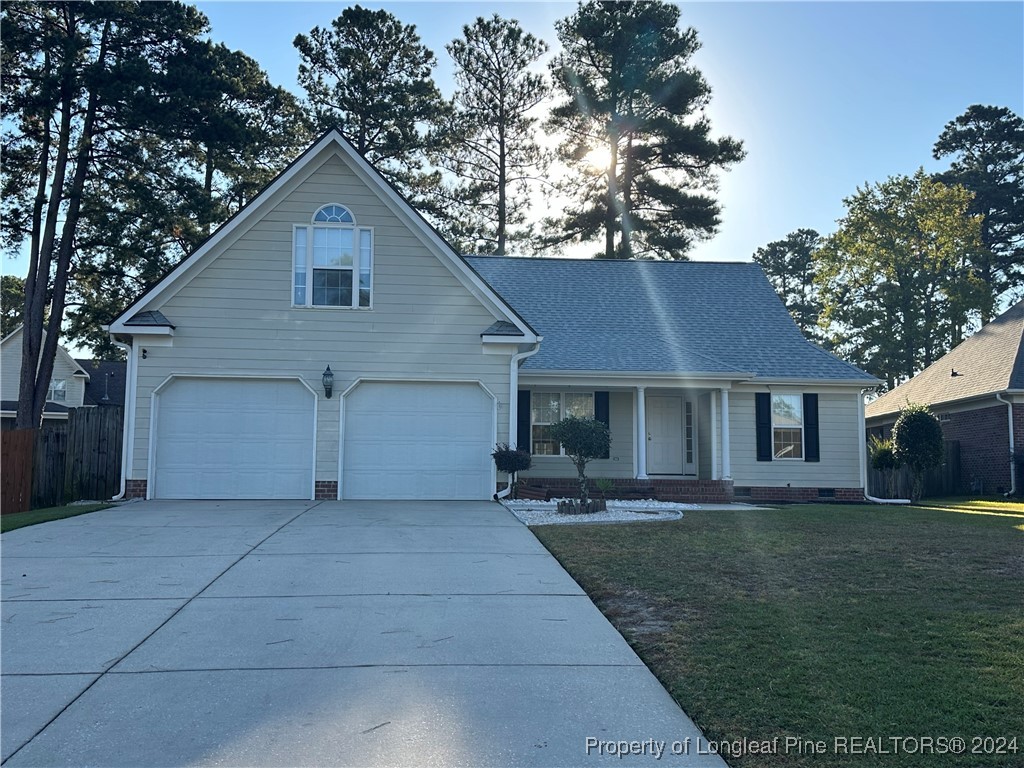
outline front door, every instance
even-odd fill
[[[693,402],[678,396],[647,396],[646,401],[647,425],[647,468],[649,474],[683,475],[696,474],[695,451],[695,423]]]

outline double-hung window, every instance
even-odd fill
[[[46,397],[47,401],[58,402],[66,402],[67,381],[63,379],[52,379],[49,386]]]
[[[560,420],[569,416],[591,419],[595,418],[594,393],[567,393],[533,392],[531,399],[531,450],[534,455],[562,455],[561,445],[550,435],[551,425]]]
[[[295,226],[293,242],[293,305],[304,307],[370,308],[372,296],[373,235],[371,228],[358,227],[351,212],[342,205],[330,204],[317,209],[309,226]]]
[[[802,396],[794,394],[772,394],[772,423],[773,455],[774,459],[803,459],[803,430],[804,424],[802,402]]]

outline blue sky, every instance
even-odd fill
[[[694,59],[714,90],[709,114],[714,130],[743,140],[749,156],[722,177],[719,198],[725,208],[719,235],[692,251],[694,259],[749,260],[755,248],[803,226],[830,233],[843,212],[842,200],[859,186],[918,169],[937,170],[946,166],[931,159],[932,145],[945,124],[976,102],[1004,106],[1024,115],[1024,3],[954,3],[682,2],[682,23],[696,28],[703,46]],[[211,37],[258,59],[274,83],[303,95],[296,82],[298,57],[291,40],[317,25],[327,26],[345,6],[337,2],[197,2],[211,22]],[[364,7],[385,8],[406,23],[412,24],[440,61],[434,77],[445,96],[453,91],[451,63],[443,47],[477,16],[495,13],[512,18],[557,49],[553,22],[572,13],[576,3],[364,2]]]

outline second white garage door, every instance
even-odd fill
[[[495,415],[493,398],[476,383],[362,382],[345,397],[343,432],[343,470],[342,497],[349,499],[488,499],[494,494],[493,460],[490,455],[494,445]]]

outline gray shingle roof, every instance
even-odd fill
[[[139,312],[125,322],[125,326],[158,326],[174,328],[175,326],[158,310]]]
[[[495,336],[524,336],[523,332],[514,324],[507,321],[497,321],[481,333],[482,336],[488,335]]]
[[[76,360],[90,375],[90,381],[85,385],[84,398],[84,405],[116,405],[123,406],[125,401],[127,363],[123,361],[111,361],[84,359]]]
[[[525,370],[572,370],[744,374],[773,378],[875,381],[872,377],[806,341],[760,269],[753,263],[619,261],[490,257],[467,257],[467,262],[545,338],[538,353],[524,362]]]
[[[1008,389],[1024,389],[1024,299],[1010,308],[916,376],[866,406],[866,416],[870,418],[897,412],[909,402],[932,405],[1002,392]],[[954,369],[959,375],[954,377],[950,374]]]

